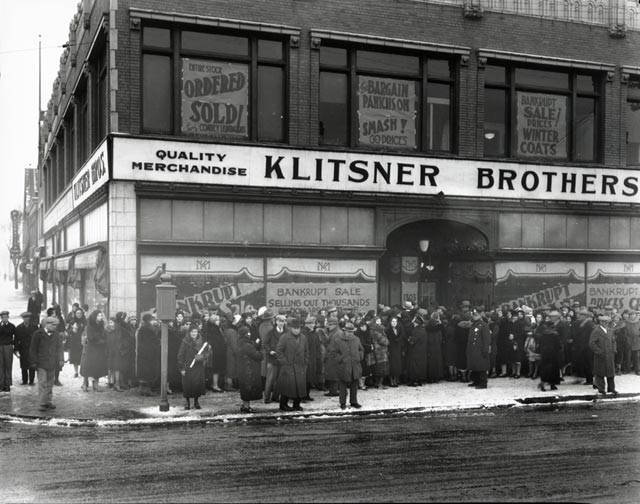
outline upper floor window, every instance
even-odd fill
[[[640,165],[640,75],[633,75],[629,77],[628,87],[628,91],[626,121],[626,135],[627,165]]]
[[[151,27],[145,27],[143,31],[143,102],[142,106],[143,128],[144,132],[187,135],[208,139],[233,139],[283,142],[285,138],[286,80],[285,48],[282,40],[251,36]]]
[[[488,157],[510,157],[514,158],[594,162],[600,158],[599,142],[600,100],[601,77],[596,74],[507,66],[489,65],[485,68],[484,127],[484,154]]]
[[[319,144],[355,147],[451,152],[452,148],[452,126],[453,81],[451,60],[414,54],[400,54],[353,48],[322,46],[320,51],[319,128]]]

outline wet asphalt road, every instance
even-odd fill
[[[37,427],[2,423],[0,427],[0,501],[74,502],[281,501],[512,501],[517,500],[640,503],[640,403],[611,403],[544,411],[513,409],[489,411],[478,415],[445,413],[431,416],[379,418],[317,422],[302,421],[274,424],[215,424],[199,426],[126,429]]]

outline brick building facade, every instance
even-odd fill
[[[330,303],[363,311],[411,299],[426,304],[525,302],[535,308],[565,301],[637,307],[640,291],[639,146],[640,142],[640,31],[561,18],[561,11],[546,17],[471,8],[478,2],[346,1],[332,0],[208,1],[99,0],[82,2],[73,24],[42,130],[45,139],[42,165],[43,227],[47,256],[39,262],[47,297],[68,305],[74,301],[137,313],[153,308],[160,272],[169,271],[178,287],[179,305],[188,312],[219,304],[315,309]]]

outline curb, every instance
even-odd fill
[[[493,415],[496,410],[506,410],[514,408],[526,410],[553,410],[559,407],[587,406],[605,402],[612,403],[622,403],[640,401],[640,393],[621,393],[616,396],[583,395],[534,397],[514,399],[511,403],[494,404],[490,405],[478,404],[461,407],[422,407],[319,412],[314,410],[307,413],[287,413],[277,412],[261,414],[227,414],[197,417],[154,417],[127,419],[94,419],[45,417],[41,416],[20,414],[0,414],[0,422],[26,425],[56,427],[129,428],[142,428],[218,424],[273,424],[289,422],[312,422],[343,421],[347,419],[354,419],[422,416],[426,417],[445,416],[456,416]]]

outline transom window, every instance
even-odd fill
[[[599,137],[601,74],[522,67],[495,65],[486,65],[485,72],[484,122],[484,156],[489,157],[510,157],[515,158],[594,162],[600,159]]]
[[[286,94],[285,85],[286,55],[283,40],[233,34],[163,28],[150,26],[143,29],[143,62],[142,77],[143,99],[143,132],[182,135],[209,139],[250,140],[282,142],[285,138]]]
[[[451,152],[453,144],[452,140],[453,66],[449,59],[419,55],[391,53],[368,49],[321,46],[320,54],[319,143],[325,145],[422,151],[434,151]]]
[[[631,75],[627,86],[628,96],[627,100],[626,123],[626,132],[625,136],[627,156],[627,165],[634,166],[640,165],[640,75]]]

